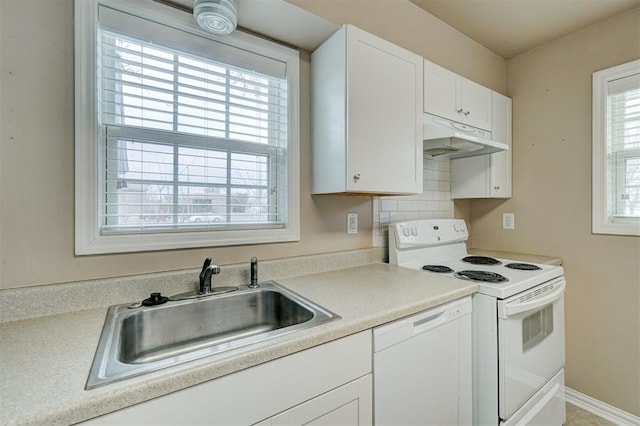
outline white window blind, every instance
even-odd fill
[[[287,219],[287,185],[288,97],[285,64],[239,49],[189,34],[100,6],[99,19],[99,120],[103,154],[99,165],[104,181],[101,185],[100,233],[160,232],[188,230],[205,227],[210,229],[284,227]],[[256,66],[252,68],[238,67],[233,62],[247,66],[253,56]],[[216,52],[227,61],[217,60]]]
[[[635,74],[610,81],[607,85],[607,131],[608,153],[608,177],[610,192],[610,214],[615,218],[640,218],[640,74]]]
[[[628,235],[640,235],[640,59],[593,73],[593,136],[592,229],[594,233]]]

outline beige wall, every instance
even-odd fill
[[[367,197],[310,196],[310,112],[309,91],[310,67],[309,56],[305,54],[302,61],[301,214],[301,242],[291,243],[78,257],[74,255],[74,186],[73,41],[73,0],[0,0],[0,143],[0,289],[171,270],[197,268],[205,256],[211,256],[220,264],[248,261],[251,255],[263,259],[372,247],[372,203]],[[506,65],[503,60],[471,40],[441,23],[406,0],[363,1],[333,0],[304,2],[305,6],[338,23],[351,22],[407,48],[416,51],[500,91],[505,91]],[[346,212],[359,212],[360,234],[345,235]],[[472,67],[456,57],[455,52],[478,61]],[[439,40],[441,44],[429,47],[431,38]],[[419,28],[416,33],[407,23]]]
[[[640,8],[568,36],[508,61],[508,95],[513,98],[513,194],[509,201],[472,201],[471,207],[473,246],[483,248],[562,256],[568,287],[566,295],[566,382],[569,387],[636,415],[640,415],[640,237],[591,235],[591,74],[596,71],[640,58]],[[502,212],[515,212],[516,231],[501,230]]]

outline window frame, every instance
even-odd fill
[[[609,201],[611,197],[610,191],[618,191],[614,186],[608,191],[608,181],[607,176],[608,172],[607,111],[607,84],[612,81],[638,73],[640,69],[640,59],[609,68],[593,73],[592,80],[592,188],[592,234],[606,234],[640,236],[640,218],[624,218],[609,214]],[[624,155],[618,152],[617,156]]]
[[[199,28],[190,14],[152,0],[139,0],[135,2],[120,0],[75,0],[75,174],[75,254],[82,255],[131,252],[266,243],[300,241],[300,154],[299,110],[300,106],[299,59],[298,51],[240,31],[221,37],[206,33]],[[101,129],[98,122],[97,61],[98,5],[103,5],[218,42],[262,54],[285,62],[289,95],[287,161],[287,219],[284,228],[244,229],[202,229],[193,231],[120,234],[101,234],[99,228],[99,166]]]

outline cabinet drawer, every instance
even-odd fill
[[[351,425],[356,426],[372,424],[373,418],[372,375],[370,374],[317,397],[260,423],[255,426],[312,425],[316,426],[327,425]]]

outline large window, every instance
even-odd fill
[[[295,240],[299,238],[298,199],[298,61],[297,52],[249,35],[235,33],[222,39],[201,32],[188,14],[152,1],[121,2],[114,0],[76,1],[76,235],[76,252],[81,254],[254,243]]]
[[[632,235],[640,235],[640,59],[629,63],[597,72],[593,76],[593,233]]]

